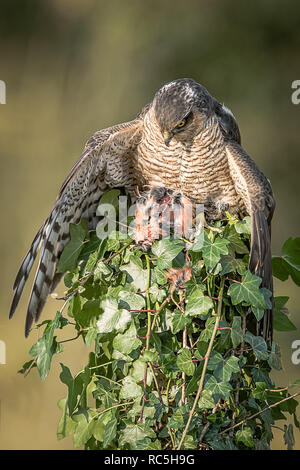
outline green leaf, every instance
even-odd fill
[[[134,310],[140,310],[145,308],[145,298],[141,295],[130,292],[125,290],[121,290],[118,297],[119,303],[119,308],[122,308]]]
[[[233,227],[231,227],[226,229],[225,234],[226,238],[230,243],[230,247],[238,254],[247,254],[249,251],[247,247],[243,241],[242,240],[240,236],[235,230]]]
[[[126,265],[120,266],[120,270],[127,273],[128,282],[132,283],[137,290],[144,291],[147,286],[147,281],[148,277],[147,270],[144,270],[141,260],[139,258],[132,256],[130,259],[130,263]]]
[[[198,448],[198,444],[197,439],[193,436],[189,434],[186,436],[182,445],[182,450],[187,450],[196,449]]]
[[[228,290],[228,295],[231,295],[233,305],[239,304],[243,302],[246,302],[252,306],[255,307],[264,309],[266,306],[264,296],[259,287],[261,283],[261,278],[254,275],[248,270],[242,278],[242,282],[235,282],[231,284]]]
[[[273,369],[280,370],[282,369],[281,360],[281,354],[279,345],[273,342],[272,344],[272,348],[271,352],[269,356],[268,363]]]
[[[81,327],[89,327],[93,318],[97,318],[100,314],[101,310],[100,309],[100,305],[99,300],[87,300],[82,306],[80,311],[75,313],[74,311],[74,317]]]
[[[62,371],[60,375],[60,379],[63,383],[67,385],[68,389],[68,400],[67,398],[69,413],[71,416],[73,412],[74,411],[77,404],[78,399],[78,395],[80,395],[82,391],[83,386],[81,381],[74,379],[73,378],[70,371],[68,367],[61,363],[60,364],[62,368]]]
[[[193,375],[195,370],[195,366],[193,362],[192,361],[192,356],[190,351],[188,348],[184,348],[178,354],[176,362],[179,369],[184,372],[189,376]]]
[[[232,388],[229,382],[218,382],[216,378],[214,376],[210,376],[206,383],[205,384],[205,390],[211,391],[211,392],[215,399],[221,398],[225,400],[225,401],[229,400],[230,394]]]
[[[184,248],[184,243],[179,240],[174,240],[172,241],[167,238],[161,239],[163,240],[155,241],[152,247],[152,253],[158,258],[157,265],[160,270],[168,269],[172,267],[172,262],[176,257]]]
[[[106,425],[103,439],[103,447],[105,448],[115,439],[117,432],[117,420],[116,418],[112,418]]]
[[[137,448],[137,442],[142,440],[147,437],[154,439],[156,436],[153,430],[147,425],[142,423],[136,424],[128,423],[125,428],[121,431],[120,444],[123,447],[127,442],[132,450]]]
[[[200,396],[200,398],[198,402],[198,407],[202,410],[211,409],[215,407],[216,405],[216,404],[212,396],[212,392],[208,390],[203,390]]]
[[[252,436],[252,431],[250,427],[244,427],[243,429],[236,432],[235,437],[235,438],[237,442],[242,442],[246,447],[253,448],[254,446],[254,442]]]
[[[81,447],[89,440],[92,435],[94,426],[95,426],[95,421],[90,414],[90,413],[85,410],[83,410],[72,418],[78,423],[75,430],[73,438],[75,448]]]
[[[99,206],[103,204],[108,204],[113,205],[116,209],[119,205],[119,200],[120,190],[118,189],[112,189],[110,190],[105,192],[101,197],[101,198],[99,202]]]
[[[229,249],[229,251],[227,255],[221,255],[220,260],[220,265],[221,267],[220,274],[223,275],[234,272],[238,272],[240,275],[244,274],[247,268],[243,260],[239,258],[236,258],[235,255],[233,251]]]
[[[273,257],[272,260],[272,270],[273,276],[274,276],[282,281],[286,281],[288,279],[289,275],[288,263],[282,258],[280,257]]]
[[[184,428],[185,425],[184,420],[182,409],[178,408],[177,408],[173,414],[171,416],[167,424],[168,428],[171,429],[179,429]]]
[[[234,227],[238,234],[251,234],[251,218],[250,216],[246,216],[243,220],[236,223]]]
[[[255,386],[255,390],[252,391],[252,396],[256,399],[262,401],[264,404],[267,397],[267,391],[266,393],[267,386],[265,382],[256,382]]]
[[[228,254],[228,250],[229,240],[224,239],[217,237],[212,241],[209,237],[205,231],[204,236],[204,241],[202,249],[203,258],[206,266],[211,269],[215,268],[220,260],[221,254],[225,255]]]
[[[158,353],[155,351],[145,350],[144,354],[141,357],[141,361],[144,362],[152,362],[158,360]]]
[[[84,241],[88,232],[87,223],[84,218],[79,225],[77,225],[70,223],[69,229],[70,233],[70,241],[65,247],[60,257],[57,268],[57,272],[63,273],[67,271],[71,271],[75,268],[78,258],[83,247]]]
[[[137,441],[136,446],[136,450],[155,450],[153,451],[161,450],[161,442],[157,439],[153,441],[149,438],[146,437],[146,438]]]
[[[290,265],[298,271],[300,271],[300,237],[294,239],[290,238],[285,242],[282,248],[282,258]]]
[[[284,425],[284,441],[287,446],[287,450],[293,450],[295,443],[294,435],[293,430],[293,425],[291,424],[287,425]]]
[[[279,296],[281,297],[275,297],[274,300],[274,329],[278,331],[293,331],[297,329],[295,325],[290,321],[286,313],[287,312],[288,312],[286,308],[284,307],[289,298],[290,297],[283,296]]]
[[[234,316],[233,319],[231,331],[231,336],[233,347],[236,348],[243,340],[243,333],[241,325],[241,317],[237,316]]]
[[[193,316],[197,316],[206,315],[209,311],[209,310],[213,308],[213,302],[211,298],[210,300],[210,297],[204,295],[203,292],[202,288],[199,287],[194,290],[188,299],[186,306],[186,315]]]
[[[223,382],[229,382],[233,373],[237,373],[240,372],[239,361],[238,357],[230,356],[227,360],[223,360],[219,362],[214,370],[214,375],[218,381]]]
[[[108,333],[114,330],[118,331],[123,332],[132,319],[131,313],[124,309],[119,309],[117,300],[112,297],[108,296],[105,300],[102,301],[100,306],[103,313],[99,316],[99,320],[97,322],[98,333]]]
[[[29,352],[33,356],[37,356],[36,364],[42,381],[44,381],[48,374],[50,370],[53,354],[56,352],[60,352],[54,337],[54,331],[56,328],[60,328],[61,322],[60,324],[61,313],[58,311],[53,321],[49,321],[43,333],[43,337],[39,339],[37,343],[33,345]]]
[[[290,264],[283,258],[277,257],[273,257],[272,260],[272,265],[273,275],[282,281],[288,280],[289,274],[295,283],[296,285],[300,286],[300,271]]]
[[[62,411],[62,415],[59,421],[57,431],[57,439],[60,440],[66,437],[72,433],[73,433],[77,425],[70,417],[68,413],[67,399],[66,398],[59,400],[58,405],[58,406]]]
[[[114,338],[113,343],[113,347],[117,350],[124,354],[130,354],[130,353],[141,345],[141,341],[137,338],[137,334],[136,329],[134,324],[132,323],[128,330],[123,334],[119,334]]]
[[[251,345],[253,349],[254,353],[258,360],[264,360],[268,358],[267,345],[265,341],[262,337],[253,335],[248,331],[247,330],[245,337],[245,341]]]
[[[188,322],[188,321],[185,317],[180,310],[175,310],[175,311],[172,316],[171,320],[172,324],[172,333],[175,334],[184,329]]]

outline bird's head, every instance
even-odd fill
[[[195,136],[201,132],[214,112],[215,101],[205,88],[193,80],[185,78],[172,81],[163,86],[156,94],[154,98],[154,109],[156,119],[166,145],[174,138],[183,142],[191,142]]]

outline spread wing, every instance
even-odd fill
[[[271,253],[271,221],[275,207],[275,202],[270,183],[252,160],[237,142],[230,141],[226,143],[226,149],[231,175],[237,192],[241,197],[251,218],[251,244],[250,251],[249,268],[253,273],[262,278],[262,286],[273,292],[272,264]],[[262,333],[265,339],[272,339],[273,327],[273,317],[272,310],[267,310],[262,321],[258,328],[259,333]]]
[[[65,246],[69,240],[69,223],[78,224],[82,218],[87,218],[89,229],[95,229],[97,221],[96,210],[101,195],[108,189],[118,186],[126,186],[132,184],[133,175],[131,170],[130,155],[136,147],[141,136],[143,122],[139,115],[136,120],[96,132],[88,141],[83,153],[72,169],[62,185],[52,211],[43,224],[36,235],[29,250],[22,263],[15,280],[13,287],[15,291],[9,316],[12,317],[18,305],[25,284],[40,248],[39,261],[28,305],[25,328],[25,336],[27,337],[34,321],[38,321],[48,295],[52,292],[63,275],[56,273],[57,262]]]

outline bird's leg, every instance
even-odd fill
[[[203,228],[204,227],[210,230],[221,234],[222,230],[216,227],[209,225],[207,221],[206,220],[204,212],[201,212],[197,217],[197,221],[199,222],[198,231],[197,229],[197,234],[199,234]],[[200,228],[200,232],[199,230]]]

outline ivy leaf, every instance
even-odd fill
[[[284,441],[287,446],[287,450],[293,450],[295,443],[294,435],[293,430],[293,425],[291,424],[287,425],[284,425]]]
[[[142,396],[143,395],[143,391],[141,387],[142,386],[137,385],[137,384],[133,377],[129,376],[128,376],[123,379],[122,383],[122,387],[120,393],[120,398],[123,399],[134,399]]]
[[[117,432],[117,420],[116,418],[112,418],[105,426],[105,430],[103,440],[103,447],[105,448],[115,439]]]
[[[145,298],[141,295],[130,292],[125,290],[121,290],[119,293],[118,297],[119,301],[119,307],[124,309],[139,310],[140,310],[145,308]]]
[[[63,273],[67,271],[71,271],[75,268],[78,258],[83,247],[84,241],[87,235],[88,231],[87,223],[85,219],[82,219],[81,223],[77,225],[71,223],[69,228],[70,232],[70,241],[65,247],[60,257],[57,268],[57,272]]]
[[[295,325],[290,321],[286,313],[287,312],[288,312],[285,306],[289,298],[290,297],[284,296],[274,297],[274,329],[278,331],[293,331],[297,329]]]
[[[101,308],[103,312],[100,316],[97,322],[98,333],[108,333],[114,330],[122,332],[125,330],[132,318],[131,314],[127,310],[118,308],[118,304],[117,300],[110,296],[101,302]]]
[[[225,255],[228,254],[228,250],[229,240],[223,239],[217,236],[213,242],[205,232],[204,236],[204,240],[202,250],[203,257],[205,264],[208,268],[213,269],[217,265],[220,260],[221,254]]]
[[[141,361],[144,362],[152,362],[158,360],[158,353],[155,351],[145,350],[143,356],[142,354]]]
[[[200,396],[200,398],[198,402],[198,406],[201,410],[210,409],[214,408],[216,404],[212,396],[212,392],[208,390],[203,390]]]
[[[234,226],[238,234],[251,234],[251,218],[250,216],[246,216],[242,221],[237,222]]]
[[[147,437],[145,438],[137,441],[136,446],[136,450],[153,450],[155,451],[160,450],[162,449],[161,444],[161,442],[157,439],[153,441],[149,438]]]
[[[209,310],[213,308],[213,302],[211,298],[210,300],[210,297],[204,295],[203,293],[203,289],[199,287],[193,291],[188,300],[186,306],[186,315],[193,316],[201,316],[206,315],[209,311]]]
[[[158,269],[162,270],[172,268],[172,262],[181,251],[183,250],[184,246],[180,240],[176,240],[172,241],[164,237],[163,239],[155,242],[152,247],[152,252],[157,258],[158,256],[157,265]]]
[[[240,236],[234,229],[230,227],[230,228],[225,231],[225,233],[226,239],[230,241],[230,247],[238,254],[245,254],[249,252],[248,248],[242,240]]]
[[[60,351],[54,337],[54,331],[56,328],[60,328],[60,321],[61,313],[58,311],[53,321],[49,321],[43,333],[43,337],[38,340],[37,343],[33,345],[29,352],[33,356],[37,356],[36,364],[42,381],[44,381],[48,374],[50,370],[53,354]]]
[[[74,317],[79,324],[83,327],[89,327],[92,319],[99,316],[101,312],[99,300],[89,300],[84,303],[79,311],[73,311]]]
[[[180,310],[176,310],[172,316],[171,320],[172,324],[172,333],[175,334],[184,329],[188,322],[188,321],[185,317]]]
[[[272,260],[272,270],[273,276],[274,276],[282,281],[286,281],[288,279],[289,275],[288,263],[282,258],[280,257],[273,257]]]
[[[240,274],[244,274],[247,268],[243,260],[239,258],[236,258],[234,253],[233,251],[229,249],[229,251],[227,255],[221,255],[220,260],[220,265],[221,267],[220,274],[223,275],[233,272],[237,272]]]
[[[89,440],[92,435],[94,426],[95,426],[95,421],[91,415],[89,411],[82,410],[81,412],[76,415],[72,418],[78,423],[75,430],[73,438],[75,448],[81,447],[83,445]]]
[[[285,242],[282,248],[282,258],[290,265],[298,271],[300,271],[300,237],[294,239],[290,238]]]
[[[168,428],[175,429],[180,429],[184,427],[185,426],[183,414],[182,410],[179,408],[177,408],[175,412],[172,415],[167,424]]]
[[[258,360],[265,360],[268,358],[267,345],[265,341],[262,337],[258,336],[255,336],[248,331],[247,332],[245,336],[245,341],[251,345],[253,349],[254,353]]]
[[[233,373],[237,373],[240,372],[239,361],[238,357],[230,356],[230,358],[226,360],[223,360],[219,362],[214,370],[214,377],[221,382],[229,382]]]
[[[250,427],[244,427],[243,429],[236,432],[235,437],[235,438],[237,442],[241,442],[247,447],[253,448],[254,446],[254,442],[252,436],[252,431]]]
[[[129,444],[131,449],[136,449],[137,442],[142,440],[148,437],[153,439],[156,438],[156,435],[152,429],[148,425],[140,423],[136,424],[128,423],[125,428],[121,431],[120,444],[123,447],[126,443]]]
[[[99,206],[104,204],[108,204],[113,205],[116,209],[119,205],[119,200],[120,190],[118,189],[111,189],[103,194],[99,202]]]
[[[137,338],[137,334],[135,325],[132,323],[128,330],[123,334],[120,334],[116,335],[113,341],[113,347],[117,350],[124,354],[130,354],[130,353],[141,345],[141,341]]]
[[[210,376],[206,383],[205,384],[205,390],[211,391],[212,394],[216,400],[220,398],[225,400],[225,401],[229,400],[230,394],[232,388],[229,382],[218,382],[216,378],[214,376]]]
[[[282,248],[282,257],[273,257],[272,262],[273,275],[279,279],[283,281],[287,280],[290,274],[295,283],[300,287],[300,237],[294,239],[290,238],[286,241]]]
[[[252,392],[253,397],[256,399],[260,401],[265,402],[265,401],[267,397],[267,391],[266,393],[267,386],[265,382],[256,382],[255,387],[255,388]]]
[[[268,363],[273,369],[280,370],[282,369],[281,360],[281,353],[279,345],[273,342],[272,344],[272,348],[271,352],[269,356]]]
[[[296,285],[300,286],[300,271],[298,270],[290,264],[283,258],[279,257],[273,257],[272,260],[272,267],[273,275],[282,281],[288,280],[289,274],[295,283]]]
[[[231,331],[231,336],[233,347],[236,348],[243,340],[243,333],[241,325],[241,317],[235,316],[234,315],[233,319]]]
[[[71,416],[73,412],[77,403],[77,398],[80,393],[81,393],[82,387],[82,383],[78,384],[78,383],[79,382],[74,380],[70,371],[68,367],[61,363],[60,363],[62,370],[60,377],[61,382],[68,386],[68,403],[69,413]]]
[[[195,366],[193,362],[192,361],[192,356],[190,351],[188,348],[184,348],[183,350],[179,352],[176,362],[179,369],[184,372],[189,376],[193,375],[195,370]]]
[[[59,400],[58,405],[58,407],[62,410],[62,414],[58,424],[57,433],[57,439],[60,440],[68,436],[72,433],[73,433],[77,425],[76,422],[73,421],[69,415],[68,411],[67,400],[66,398]]]
[[[137,290],[143,291],[147,288],[147,283],[148,275],[146,270],[144,270],[141,260],[135,256],[131,256],[129,264],[120,266],[120,270],[127,273],[128,282],[132,283]]]
[[[235,305],[245,302],[249,304],[254,307],[265,309],[266,306],[264,296],[259,287],[261,283],[261,278],[254,275],[248,270],[242,278],[242,282],[236,282],[231,284],[228,290],[228,295],[230,295],[232,300],[232,304]]]

